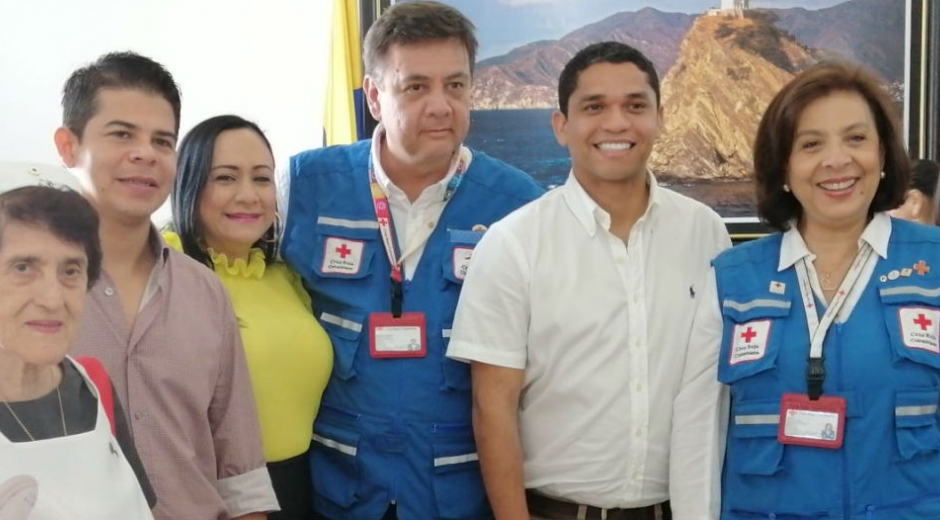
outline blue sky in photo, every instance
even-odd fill
[[[644,7],[654,7],[662,12],[701,13],[720,4],[719,0],[493,0],[443,0],[449,4],[455,6],[470,18],[477,25],[477,35],[481,45],[478,60],[506,53],[512,49],[539,39],[557,39],[576,29],[601,20],[615,13],[638,10]],[[801,7],[812,10],[829,7],[842,3],[847,0],[752,0],[752,7],[775,8]]]

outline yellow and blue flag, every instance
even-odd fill
[[[325,145],[347,144],[365,138],[366,123],[363,99],[362,82],[362,65],[360,47],[359,14],[358,0],[334,0],[332,32],[324,124]]]

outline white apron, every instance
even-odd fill
[[[133,470],[111,432],[111,425],[99,400],[95,429],[85,433],[52,439],[18,443],[13,443],[0,433],[0,520],[100,519],[152,520],[153,516]],[[77,368],[97,398],[97,390],[82,367],[66,357]]]

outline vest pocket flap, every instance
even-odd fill
[[[907,303],[920,304],[936,307],[940,307],[940,287],[916,285],[904,285],[903,284],[879,288],[879,295],[882,302],[888,305],[895,305]]]
[[[737,323],[742,323],[755,320],[778,318],[785,317],[789,315],[792,303],[788,300],[772,298],[739,298],[729,297],[722,302],[722,314]]]
[[[432,439],[434,478],[434,490],[439,518],[453,519],[472,518],[482,518],[490,516],[489,508],[480,471],[477,452],[473,441],[456,441],[452,439]],[[467,425],[467,436],[472,436],[471,426]]]
[[[936,389],[924,389],[922,390],[899,390],[896,395],[896,405],[894,411],[899,454],[903,460],[907,460],[921,454],[940,452],[940,428],[938,428],[938,401],[940,401],[940,392]]]
[[[763,400],[757,401],[735,403],[733,409],[731,431],[733,454],[729,453],[728,462],[732,470],[741,474],[772,476],[781,468],[784,446],[777,441],[777,433],[779,418],[779,400]]]
[[[780,405],[778,400],[767,400],[765,401],[756,401],[735,403],[731,420],[733,424],[732,436],[738,438],[752,438],[771,437],[776,439],[778,430]]]
[[[370,274],[370,267],[374,256],[383,246],[378,239],[377,225],[374,221],[356,221],[321,216],[318,220],[316,237],[311,262],[313,270],[321,276],[328,278],[337,278],[356,279],[363,278]],[[373,227],[367,227],[370,222]]]
[[[895,360],[905,359],[940,370],[940,310],[934,302],[927,302],[924,296],[907,294],[902,301],[896,301],[884,304],[884,319],[895,355]],[[891,289],[908,289],[903,287],[882,289],[881,293]]]
[[[329,236],[334,235],[341,236],[347,238],[361,240],[375,240],[379,237],[378,230],[378,223],[374,217],[369,219],[352,219],[320,215],[317,220],[316,230],[317,234]]]
[[[358,467],[356,462],[360,437],[358,433],[333,426],[317,419],[313,428],[311,456],[311,466],[317,468],[318,474],[329,475],[329,478],[313,478],[313,487],[316,494],[342,507],[350,507],[358,500],[356,495],[359,479]]]
[[[360,343],[360,339],[364,326],[364,316],[358,315],[346,315],[342,316],[324,311],[320,315],[319,320],[331,339],[334,353],[334,362],[333,371],[336,376],[343,380],[347,380],[356,375],[355,366],[355,361]]]
[[[482,238],[484,234],[484,231],[461,230],[457,229],[448,229],[448,236],[450,244],[459,245],[475,246]]]

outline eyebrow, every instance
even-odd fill
[[[431,79],[430,77],[422,74],[411,74],[403,77],[401,81],[405,83],[415,81],[427,81]],[[455,72],[448,75],[444,78],[445,80],[464,79],[469,79],[471,76],[465,72]]]
[[[139,126],[129,122],[121,120],[113,120],[108,122],[104,127],[107,128],[112,126],[116,126],[124,128],[130,130],[140,130]],[[177,135],[175,132],[164,130],[156,130],[155,134],[162,137],[169,138],[175,141],[177,139]]]
[[[645,92],[633,92],[622,96],[622,99],[629,100],[634,100],[651,101],[651,96]],[[578,100],[578,103],[592,102],[607,99],[608,95],[597,93],[599,94],[590,94]]]
[[[210,168],[210,172],[219,169],[224,169],[239,170],[239,167],[235,165],[225,164],[220,164]],[[251,168],[252,170],[267,169],[273,171],[273,167],[269,165],[265,164],[257,164]]]
[[[35,255],[23,255],[19,256],[14,256],[8,260],[7,265],[13,265],[19,263],[27,263],[33,265],[43,263],[43,260],[39,257]],[[87,264],[87,258],[80,256],[66,257],[63,263],[70,264],[78,264],[83,266]]]
[[[868,129],[871,125],[866,122],[857,122],[844,127],[841,131],[842,133],[851,132],[851,131],[863,128]],[[821,135],[825,132],[815,129],[806,129],[808,130],[803,130],[796,133],[796,137],[799,137],[807,135]]]

